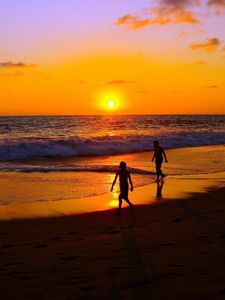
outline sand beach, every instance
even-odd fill
[[[225,295],[224,267],[225,261],[225,173],[173,176],[166,178],[160,194],[156,182],[137,188],[130,196],[136,207],[131,214],[125,206],[120,216],[114,215],[117,202],[110,193],[98,196],[61,202],[3,205],[1,211],[0,234],[0,267],[1,299],[68,299],[206,299],[224,299]],[[8,176],[17,176],[17,180],[21,174],[8,173]]]

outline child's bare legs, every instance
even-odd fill
[[[163,178],[163,174],[161,168],[162,163],[163,162],[160,161],[156,162],[156,169],[157,177],[157,181],[159,181],[159,180],[160,175],[162,179]]]
[[[119,215],[121,210],[122,204],[122,199],[121,195],[119,195],[119,199],[117,200],[119,200],[119,204],[117,212],[114,214]]]
[[[124,198],[124,199],[129,205],[129,209],[132,210],[133,206],[133,205],[128,198]]]
[[[133,206],[133,205],[128,198],[123,198],[120,194],[119,199],[119,206],[117,212],[114,214],[119,215],[121,210],[122,204],[122,199],[124,199],[129,205],[130,212],[132,210]]]

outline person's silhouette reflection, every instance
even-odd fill
[[[162,196],[162,191],[164,183],[164,182],[162,179],[161,181],[157,181],[157,187],[156,196],[157,198],[161,198]]]

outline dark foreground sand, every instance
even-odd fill
[[[113,216],[113,210],[72,216],[38,219],[10,221],[0,221],[0,299],[68,299],[183,299],[225,299],[225,188],[219,188],[204,193],[194,194],[188,199],[173,200],[167,201],[160,200],[151,205],[136,206],[132,214],[125,208],[119,217]]]

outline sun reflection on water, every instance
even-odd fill
[[[110,207],[117,207],[118,205],[118,197],[119,193],[117,192],[113,192],[112,195],[113,199],[111,200],[110,201],[108,204]]]
[[[117,207],[118,205],[118,199],[119,193],[118,182],[117,182],[112,193],[112,198],[114,199],[112,199],[108,202],[108,206],[111,207]],[[107,174],[107,184],[108,182],[111,187],[111,185],[115,177],[115,174]]]

